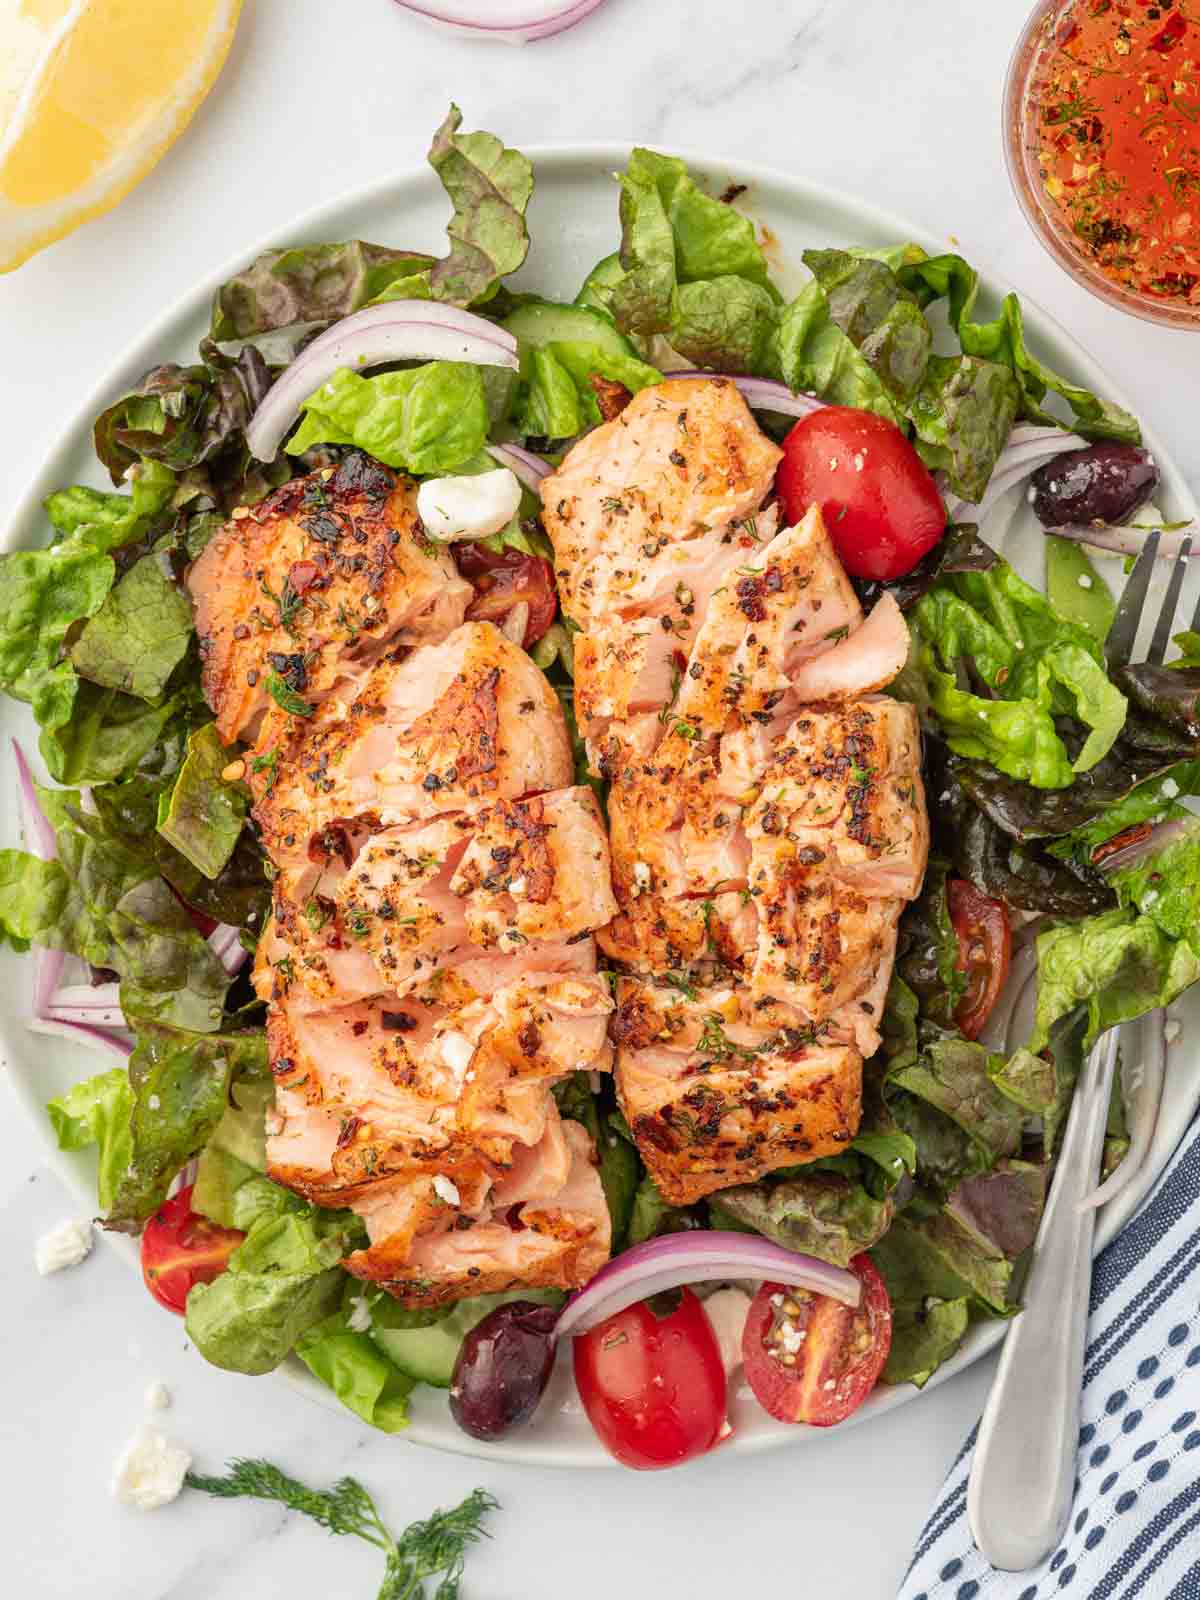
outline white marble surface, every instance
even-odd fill
[[[1066,279],[1039,250],[1012,202],[999,153],[999,99],[1006,58],[1027,0],[992,0],[958,21],[942,0],[839,0],[616,0],[568,36],[518,52],[438,37],[383,0],[250,0],[227,70],[182,143],[124,205],[0,282],[0,509],[10,506],[67,411],[152,315],[200,276],[314,203],[418,161],[451,95],[471,126],[498,129],[510,143],[605,138],[691,146],[767,162],[871,198],[960,243],[964,252],[1048,307],[1102,358],[1200,484],[1196,344],[1112,313]],[[103,1600],[260,1600],[374,1593],[375,1554],[266,1507],[213,1503],[196,1495],[153,1515],[114,1506],[107,1491],[110,1463],[142,1417],[146,1383],[165,1379],[176,1402],[161,1423],[212,1470],[229,1454],[264,1454],[313,1479],[360,1474],[399,1525],[484,1483],[503,1501],[491,1543],[471,1561],[469,1595],[529,1599],[649,1594],[663,1582],[697,1600],[778,1584],[810,1596],[881,1600],[892,1593],[930,1499],[983,1399],[990,1362],[874,1426],[752,1462],[718,1456],[677,1475],[565,1474],[497,1467],[419,1451],[311,1406],[279,1382],[239,1379],[208,1369],[113,1253],[101,1245],[81,1268],[44,1280],[33,1272],[34,1239],[75,1206],[41,1162],[37,1140],[0,1088],[0,1409],[1,1590],[40,1600],[87,1594]]]

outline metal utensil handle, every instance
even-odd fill
[[[1113,1028],[1093,1049],[1077,1086],[1049,1199],[1040,1227],[1024,1296],[1024,1307],[1007,1333],[993,1386],[981,1420],[968,1489],[967,1508],[974,1539],[984,1557],[997,1569],[1024,1572],[1051,1553],[1066,1527],[1073,1497],[1084,1345],[1090,1291],[1095,1211],[1078,1206],[1095,1184],[1108,1114],[1119,1031]]]

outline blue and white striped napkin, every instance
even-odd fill
[[[899,1600],[1045,1600],[1062,1594],[1087,1600],[1200,1600],[1200,1206],[1200,1119],[1194,1122],[1145,1205],[1096,1261],[1086,1350],[1074,1509],[1061,1544],[1041,1566],[1023,1574],[1000,1573],[988,1565],[973,1544],[966,1516],[966,1489],[977,1429],[973,1431],[951,1469],[900,1589]]]

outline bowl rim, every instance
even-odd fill
[[[1037,42],[1049,18],[1075,4],[1078,0],[1037,0],[1019,35],[1007,66],[1002,97],[1002,145],[1007,173],[1017,204],[1039,243],[1053,259],[1076,283],[1110,306],[1158,326],[1200,332],[1200,306],[1180,308],[1119,285],[1088,265],[1082,255],[1067,242],[1063,229],[1041,198],[1041,186],[1032,158],[1032,150],[1024,132],[1028,86],[1038,57]]]

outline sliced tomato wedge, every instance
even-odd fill
[[[712,1448],[726,1432],[726,1376],[714,1329],[693,1291],[684,1289],[670,1314],[656,1315],[648,1301],[633,1305],[573,1340],[575,1381],[589,1419],[604,1445],[622,1464],[642,1471],[673,1467]]]
[[[150,1293],[160,1304],[181,1315],[185,1312],[188,1293],[195,1284],[211,1282],[225,1270],[230,1256],[245,1238],[245,1233],[221,1227],[191,1209],[192,1186],[187,1186],[166,1201],[146,1225],[142,1235],[141,1256],[144,1282]]]
[[[742,1350],[747,1378],[759,1403],[777,1420],[825,1427],[842,1422],[860,1406],[874,1386],[886,1362],[892,1337],[892,1311],[887,1289],[869,1257],[860,1254],[849,1265],[863,1286],[859,1308],[852,1308],[830,1297],[771,1283],[763,1284],[751,1305],[744,1330]]]
[[[966,976],[967,988],[955,1012],[955,1022],[968,1039],[977,1039],[992,1012],[1007,979],[1011,960],[1011,929],[1007,907],[1003,902],[986,896],[964,879],[949,879],[947,886],[948,909],[958,942],[957,967]]]
[[[498,555],[479,543],[463,541],[454,545],[454,556],[459,572],[474,586],[476,597],[467,610],[467,618],[502,623],[517,604],[524,602],[529,608],[522,644],[526,649],[543,636],[554,621],[557,605],[553,568],[548,560],[510,549]]]

